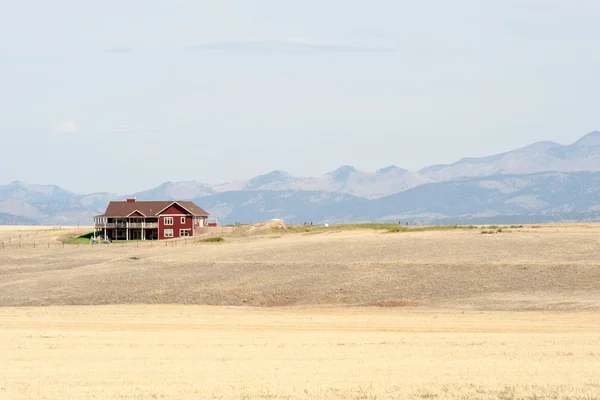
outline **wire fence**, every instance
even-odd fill
[[[24,245],[23,241],[29,241],[33,240],[35,243],[37,238],[37,242],[41,242],[44,240],[40,237],[46,235],[49,233],[54,233],[58,231],[62,231],[63,227],[60,226],[56,227],[50,227],[43,229],[37,229],[30,231],[19,231],[15,232],[13,236],[2,238],[0,241],[0,249],[15,247],[19,248],[19,245]]]
[[[79,243],[75,244],[71,244],[58,241],[51,242],[47,241],[17,242],[8,243],[4,242],[0,242],[0,251],[18,250],[27,249],[72,249],[76,248],[87,249],[94,249],[103,248],[107,249],[114,248],[138,248],[169,247],[174,247],[191,245],[200,240],[199,238],[189,239],[158,240],[119,242]]]
[[[0,252],[5,251],[23,250],[66,249],[104,249],[108,250],[112,248],[170,248],[190,246],[198,243],[205,239],[222,236],[230,231],[227,230],[220,230],[216,229],[196,236],[191,237],[162,240],[120,241],[99,241],[95,242],[90,239],[89,242],[79,243],[70,243],[60,240],[60,238],[54,235],[48,235],[65,229],[61,227],[55,227],[44,230],[39,230],[20,233],[0,241]],[[47,237],[43,237],[45,233]]]

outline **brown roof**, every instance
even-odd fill
[[[119,201],[111,201],[108,206],[104,214],[95,217],[126,217],[135,212],[138,211],[147,217],[156,216],[161,212],[173,204],[177,204],[179,205],[195,216],[207,216],[210,214],[192,202],[186,201],[137,201],[133,202]]]

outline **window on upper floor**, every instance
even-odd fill
[[[186,217],[181,217],[181,224],[185,224],[186,222]]]
[[[164,225],[173,225],[173,217],[165,217],[164,220]]]

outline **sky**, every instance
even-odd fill
[[[565,145],[600,127],[600,3],[596,0],[507,0],[501,1],[305,0],[297,3],[278,0],[233,1],[173,0],[104,0],[98,3],[75,0],[0,0],[0,185],[16,180],[41,184],[54,184],[79,193],[103,192],[132,193],[170,181],[196,180],[213,184],[251,177],[278,169],[300,176],[318,176],[347,164],[366,171],[393,165],[415,171],[431,164],[450,163],[467,156],[487,156],[548,139]]]

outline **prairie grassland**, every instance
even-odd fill
[[[9,238],[12,243],[15,243],[21,241],[24,243],[29,243],[36,240],[39,241],[55,241],[63,234],[70,232],[80,232],[89,231],[90,228],[81,228],[50,226],[0,226],[0,242],[9,243]]]
[[[282,227],[274,227],[272,230],[273,233],[283,234],[304,233],[318,233],[346,231],[367,230],[385,231],[389,233],[412,232],[443,231],[480,229],[486,225],[479,226],[473,225],[456,225],[424,226],[409,226],[391,223],[360,223],[358,224],[339,224],[327,226],[294,225]],[[515,224],[513,227],[517,227]],[[519,227],[523,227],[521,224]]]
[[[0,250],[0,306],[127,304],[187,304],[241,306],[293,306],[316,305],[369,306],[418,304],[422,307],[470,310],[560,310],[565,311],[600,310],[600,228],[596,225],[574,225],[502,230],[501,234],[481,235],[479,229],[413,232],[386,235],[385,230],[328,231],[317,234],[310,233],[228,236],[220,243],[195,242],[141,243],[119,245],[28,247]],[[61,232],[54,235],[61,237],[69,233]]]
[[[598,314],[414,312],[397,309],[261,309],[191,306],[129,306],[17,308],[0,308],[0,398],[13,399],[69,398],[136,399],[550,399],[592,400],[600,398],[600,321]]]
[[[205,398],[210,399],[541,399],[600,400],[600,226],[576,224],[532,227],[502,227],[499,234],[482,235],[479,229],[428,230],[388,234],[389,229],[360,229],[226,236],[220,243],[184,241],[160,244],[62,246],[61,240],[78,232],[43,232],[44,239],[61,245],[32,247],[35,240],[21,230],[23,246],[0,250],[0,399],[66,398],[139,399]],[[0,237],[14,237],[16,230],[0,228]]]

